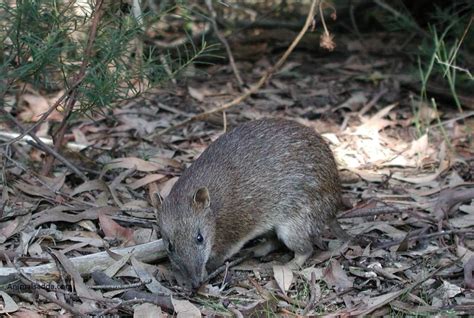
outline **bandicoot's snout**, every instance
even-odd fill
[[[189,267],[181,267],[181,272],[185,279],[187,287],[192,289],[194,291],[198,290],[203,284],[207,275],[207,271],[204,270],[196,267],[197,266],[193,266]]]
[[[191,281],[191,286],[193,290],[195,290],[199,289],[199,288],[202,284],[202,280],[198,278],[193,278]]]

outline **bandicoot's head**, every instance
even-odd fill
[[[160,201],[157,207],[158,221],[161,233],[168,255],[173,266],[192,288],[196,289],[200,287],[207,274],[206,268],[206,264],[210,256],[214,238],[214,234],[215,222],[211,219],[210,199],[209,192],[206,187],[200,187],[190,194],[178,194],[172,193],[165,199]]]

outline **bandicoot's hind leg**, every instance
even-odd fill
[[[294,258],[287,263],[286,266],[293,270],[297,270],[301,269],[301,268],[308,258],[312,255],[312,251],[304,254],[295,252],[294,257]]]
[[[302,229],[297,229],[290,225],[285,225],[277,227],[276,232],[278,237],[288,248],[294,252],[294,258],[287,264],[293,269],[299,269],[311,255],[313,251],[313,240],[309,232]]]
[[[267,237],[265,242],[260,244],[256,246],[252,249],[253,256],[259,258],[267,255],[281,247],[282,245],[278,238],[274,236],[269,236],[271,237]]]

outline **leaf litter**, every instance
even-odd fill
[[[37,300],[44,314],[58,314],[65,304],[73,304],[79,313],[115,313],[167,317],[174,313],[179,317],[222,316],[262,316],[269,313],[288,316],[329,314],[347,316],[402,313],[431,314],[440,312],[462,314],[473,313],[474,231],[474,152],[468,133],[452,113],[432,113],[425,104],[421,120],[429,126],[438,115],[453,122],[444,128],[454,137],[447,140],[435,126],[423,135],[416,135],[408,92],[401,87],[403,77],[391,76],[392,66],[403,62],[395,56],[373,62],[370,56],[356,56],[358,48],[349,49],[350,57],[343,61],[313,60],[307,54],[296,52],[283,70],[272,78],[265,89],[222,116],[210,117],[158,138],[151,133],[176,123],[198,109],[210,109],[237,91],[225,66],[210,68],[212,80],[193,75],[175,90],[163,91],[114,108],[111,115],[119,125],[100,119],[92,121],[85,118],[74,124],[70,140],[88,147],[80,153],[65,153],[92,177],[83,184],[59,166],[53,178],[40,177],[24,167],[29,159],[34,171],[42,165],[29,145],[16,145],[12,161],[8,162],[5,153],[1,153],[6,181],[2,186],[2,214],[0,230],[2,244],[3,278],[10,267],[24,268],[30,279],[43,286],[54,279],[59,287],[47,290],[55,293],[60,305],[43,295]],[[328,232],[322,234],[330,249],[316,252],[303,268],[294,272],[284,264],[292,258],[284,248],[261,259],[247,259],[241,264],[230,267],[191,296],[178,285],[164,254],[159,238],[151,194],[157,191],[166,196],[184,168],[227,128],[241,122],[268,116],[292,118],[320,131],[329,141],[339,164],[348,208],[340,222],[352,235],[369,238],[370,244],[341,244]],[[20,317],[32,310],[34,290],[18,291],[22,285],[12,282],[2,295],[2,313]],[[32,121],[56,99],[28,89],[21,97],[22,109],[18,117]],[[270,61],[263,56],[255,62],[254,77],[268,67]],[[101,280],[90,274],[95,270],[107,276]],[[48,122],[58,120],[54,112]],[[85,262],[79,262],[86,256],[91,257]],[[88,160],[77,159],[80,154]]]

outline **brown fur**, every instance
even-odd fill
[[[244,124],[217,139],[202,154],[181,176],[160,208],[158,220],[164,241],[174,248],[169,254],[172,263],[193,287],[199,286],[206,273],[206,269],[213,270],[238,251],[248,241],[274,230],[280,240],[297,255],[307,255],[312,252],[314,243],[323,246],[320,236],[324,227],[328,222],[338,237],[347,236],[336,221],[335,214],[342,205],[340,183],[336,164],[330,149],[322,137],[312,129],[291,121],[278,119],[263,119]],[[197,241],[200,234],[204,242]]]

